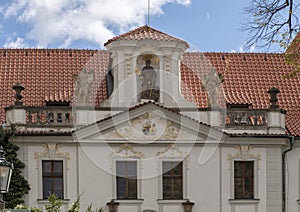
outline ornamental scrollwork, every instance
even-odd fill
[[[67,168],[69,171],[69,166],[71,157],[69,152],[63,152],[61,151],[62,147],[60,144],[43,144],[42,147],[44,150],[41,152],[35,152],[34,154],[34,158],[36,161],[36,167],[38,170],[39,164],[39,159],[42,158],[47,158],[51,159],[60,158],[65,158],[67,162]]]

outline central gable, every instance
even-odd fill
[[[98,142],[127,143],[125,142],[143,143],[172,142],[187,143],[194,142],[198,142],[203,143],[207,141],[219,140],[223,136],[222,132],[207,125],[193,120],[178,113],[151,102],[135,107],[100,121],[92,125],[76,131],[75,134],[80,141]]]

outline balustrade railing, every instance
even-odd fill
[[[233,109],[229,109],[226,113],[224,119],[225,125],[229,127],[240,126],[268,126],[268,110],[258,109],[242,109],[237,110]]]
[[[72,109],[68,107],[59,107],[55,106],[57,107],[26,107],[26,124],[48,125],[72,125],[73,123]]]

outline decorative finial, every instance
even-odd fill
[[[270,95],[270,101],[271,103],[270,108],[277,108],[280,107],[276,104],[278,100],[277,95],[279,92],[280,94],[280,90],[278,88],[272,87],[268,92]]]
[[[13,91],[14,89],[16,93],[15,96],[16,102],[15,100],[15,105],[23,105],[23,102],[21,101],[23,97],[21,93],[25,88],[24,86],[18,83],[16,84],[12,87],[13,89]]]

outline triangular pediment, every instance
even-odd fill
[[[92,125],[76,131],[75,133],[76,137],[82,141],[85,140],[91,141],[120,142],[148,143],[159,142],[172,142],[170,143],[179,142],[198,142],[203,143],[207,141],[219,140],[223,138],[223,133],[205,124],[200,123],[178,113],[153,103],[148,103],[141,105],[99,121]]]

